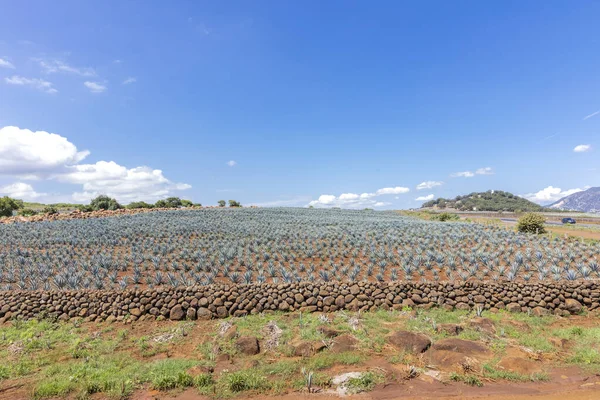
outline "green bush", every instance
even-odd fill
[[[37,214],[36,210],[25,208],[18,212],[19,215],[24,216],[32,216]]]
[[[58,210],[53,206],[46,206],[42,211],[43,214],[48,214],[52,215],[53,214],[57,214],[58,212]]]
[[[225,200],[219,200],[218,203],[219,207],[225,207],[226,203]]]
[[[241,204],[238,202],[234,200],[229,200],[229,207],[241,207]]]
[[[442,212],[444,213],[436,214],[432,214],[430,219],[436,221],[446,222],[447,221],[456,221],[460,220],[460,217],[456,214],[449,213],[447,212]]]
[[[155,207],[151,204],[147,203],[143,201],[139,201],[137,202],[133,202],[127,205],[126,208],[129,209],[138,209],[143,208],[147,209]]]
[[[109,197],[105,195],[100,195],[91,201],[90,204],[91,209],[95,211],[100,210],[115,210],[123,208],[117,201],[116,199]]]
[[[9,217],[13,215],[13,211],[17,210],[22,208],[22,202],[19,200],[13,199],[7,196],[3,196],[5,197],[0,198],[0,217],[2,216]]]
[[[546,232],[545,227],[544,229],[545,218],[543,215],[535,213],[527,213],[521,217],[518,221],[517,225],[517,229],[519,232],[526,233],[542,234]]]
[[[169,197],[169,198],[157,201],[155,204],[156,209],[157,208],[177,208],[181,206],[182,206],[182,201],[180,198],[176,197]]]

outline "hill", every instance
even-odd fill
[[[578,192],[565,197],[550,205],[549,208],[564,210],[568,210],[586,212],[600,212],[600,187],[593,187],[584,191]]]
[[[543,207],[524,198],[515,195],[511,193],[497,190],[490,190],[486,192],[475,192],[462,196],[458,196],[453,199],[448,199],[440,198],[424,203],[421,208],[450,208],[465,211],[507,211],[511,212],[520,211],[542,211]]]

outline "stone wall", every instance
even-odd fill
[[[590,310],[600,307],[600,284],[592,281],[581,282],[534,284],[505,282],[495,283],[466,282],[462,283],[423,283],[409,282],[381,283],[361,282],[353,284],[335,283],[254,284],[248,285],[216,285],[181,288],[142,289],[121,291],[12,291],[0,292],[0,323],[15,318],[54,317],[63,320],[74,318],[85,318],[89,321],[168,319],[174,320],[223,318],[272,311],[328,312],[337,310],[364,311],[379,309],[400,309],[406,306],[415,307],[442,307],[450,309],[473,309],[479,306],[492,311],[504,309],[514,312],[530,311],[537,315],[552,313],[562,315],[579,313],[584,307]]]

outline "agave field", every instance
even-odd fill
[[[214,209],[165,211],[110,218],[38,222],[0,225],[0,290],[17,290],[123,289],[138,286],[142,287],[207,285],[215,282],[234,283],[320,281],[410,281],[419,280],[464,281],[469,279],[486,280],[532,281],[598,279],[600,245],[519,234],[498,227],[458,222],[447,223],[418,220],[389,212],[272,208],[268,209]]]

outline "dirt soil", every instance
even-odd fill
[[[516,400],[520,399],[529,400],[595,400],[600,399],[600,376],[587,374],[577,367],[555,369],[551,371],[551,378],[550,382],[536,383],[488,382],[482,387],[473,387],[458,383],[443,383],[427,376],[422,376],[404,383],[396,383],[380,384],[371,392],[342,397],[349,400],[388,400],[397,399],[426,400],[430,399],[441,400],[472,399],[503,400]],[[190,389],[175,395],[162,393],[155,391],[138,391],[132,396],[132,400],[209,400],[211,398],[199,395],[195,389]],[[339,398],[335,393],[292,393],[280,396],[272,396],[258,395],[247,397],[256,400],[313,400]]]

